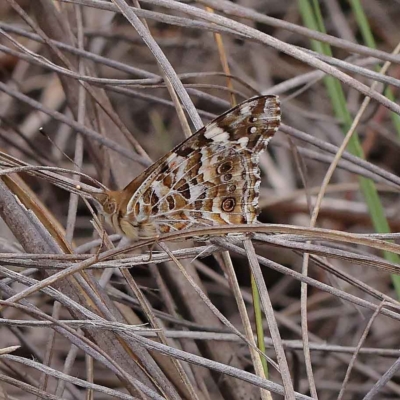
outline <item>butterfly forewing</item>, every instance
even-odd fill
[[[201,129],[158,161],[124,189],[125,200],[121,207],[121,227],[123,231],[130,230],[134,225],[139,237],[152,236],[161,233],[188,228],[192,226],[233,224],[254,222],[258,214],[257,210],[260,180],[260,174],[258,166],[259,155],[280,125],[280,112],[279,101],[276,96],[261,96],[246,101],[223,114]]]

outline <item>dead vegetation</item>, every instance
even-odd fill
[[[7,0],[0,5],[0,144],[1,148],[0,213],[2,217],[0,247],[0,391],[2,399],[235,399],[337,399],[399,399],[399,295],[397,234],[400,227],[398,195],[400,184],[398,95],[400,2],[394,0],[336,1],[245,1],[206,0],[190,3],[167,0],[93,0],[37,1]],[[232,104],[261,93],[281,96],[283,125],[261,158],[262,181],[260,225],[190,230],[132,244],[110,231],[104,235],[89,203],[77,196],[76,186],[98,188],[96,181],[113,189],[122,188],[152,162]],[[226,233],[244,233],[238,240],[228,240]],[[190,239],[206,234],[210,241],[198,243]],[[368,40],[369,28],[377,49]],[[75,171],[65,175],[59,168]],[[321,21],[315,3],[320,3]]]

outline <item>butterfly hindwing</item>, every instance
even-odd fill
[[[260,179],[258,164],[259,155],[280,125],[280,112],[279,101],[276,96],[261,96],[246,101],[223,114],[198,131],[145,171],[124,189],[126,199],[122,206],[125,222],[151,225],[151,232],[161,233],[188,228],[197,225],[218,225],[254,222],[258,214],[257,210]]]

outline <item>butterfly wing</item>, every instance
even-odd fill
[[[260,180],[260,173],[258,165],[260,151],[264,150],[268,141],[279,128],[281,117],[278,97],[269,95],[252,98],[229,110],[198,131],[145,171],[124,189],[124,200],[121,205],[120,220],[121,229],[129,236],[147,237],[162,233],[188,228],[192,226],[250,223],[256,221]],[[136,233],[132,235],[132,225]]]

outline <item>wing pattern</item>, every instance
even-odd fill
[[[115,222],[127,236],[137,238],[153,237],[161,233],[185,229],[195,226],[223,225],[254,222],[258,214],[257,210],[260,184],[259,155],[265,148],[269,140],[279,128],[281,118],[278,96],[260,96],[246,101],[223,114],[201,129],[151,166],[127,186],[124,190]]]

